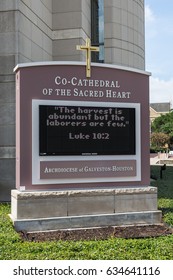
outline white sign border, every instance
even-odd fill
[[[76,183],[81,183],[114,182],[124,182],[141,181],[141,125],[140,103],[129,103],[101,102],[79,101],[53,100],[43,100],[33,99],[32,102],[32,184],[35,185],[69,184]],[[136,110],[136,146],[136,155],[113,155],[105,156],[101,155],[89,156],[39,156],[39,105],[74,106],[97,107],[112,107],[135,108]],[[40,179],[40,162],[43,161],[75,161],[73,160],[79,161],[94,160],[92,161],[117,160],[136,160],[136,176],[128,177],[93,178],[57,179]]]

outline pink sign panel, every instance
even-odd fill
[[[136,161],[132,160],[126,161],[113,161],[108,161],[72,161],[68,162],[64,161],[58,161],[60,162],[54,161],[50,161],[40,162],[40,178],[43,179],[60,179],[81,178],[93,178],[104,177],[102,178],[111,177],[124,177],[135,176],[136,174]]]
[[[131,186],[147,186],[150,182],[149,141],[149,72],[102,64],[92,64],[92,74],[91,78],[86,78],[86,63],[60,62],[51,62],[49,63],[36,63],[20,64],[15,68],[16,76],[16,188],[20,190],[43,190],[71,188],[89,188]]]

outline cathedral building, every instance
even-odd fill
[[[141,70],[145,70],[145,41],[144,18],[144,0],[41,0],[2,0],[0,3],[0,201],[10,201],[10,190],[15,188],[15,164],[16,160],[15,145],[15,77],[13,69],[19,63],[54,61],[85,61],[85,53],[77,50],[75,46],[84,44],[88,37],[91,41],[91,45],[99,47],[100,52],[93,52],[92,57],[92,62],[111,64]]]

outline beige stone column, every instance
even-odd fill
[[[85,54],[76,50],[76,45],[80,45],[85,43],[86,38],[88,37],[90,38],[91,29],[90,24],[91,26],[91,13],[90,0],[75,0],[71,1],[67,0],[58,0],[60,1],[53,0],[53,8],[52,6],[53,14],[53,60],[62,61],[85,61]]]
[[[139,69],[144,70],[145,66],[145,58],[144,25],[144,1],[142,0],[137,1],[131,0],[122,0],[124,1],[116,0],[108,0],[104,2],[104,8],[105,30],[105,63],[109,63],[114,64],[126,66]]]

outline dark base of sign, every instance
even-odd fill
[[[148,225],[161,223],[162,213],[157,208],[157,188],[153,187],[140,187],[138,188],[122,188],[95,190],[52,191],[40,192],[20,192],[16,190],[12,190],[12,211],[10,216],[17,231],[27,231],[27,232],[65,229],[86,228],[112,226],[135,225]]]
[[[27,232],[44,231],[62,229],[68,229],[87,228],[112,226],[133,225],[146,225],[161,224],[161,211],[157,211],[149,212],[151,211],[146,212],[124,213],[115,214],[111,215],[100,215],[78,216],[74,217],[56,218],[43,219],[23,220],[13,220],[14,226],[17,231],[25,231]]]

